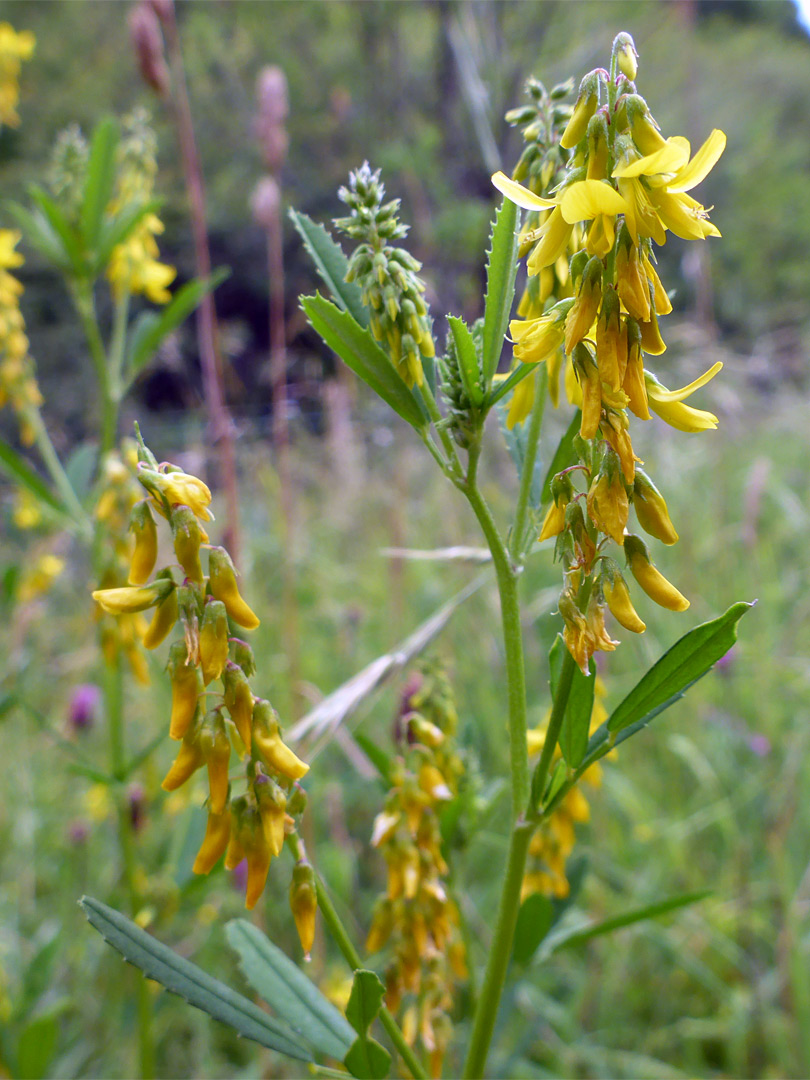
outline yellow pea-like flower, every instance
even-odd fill
[[[236,572],[230,557],[223,547],[212,547],[209,552],[209,586],[213,596],[224,603],[229,616],[237,623],[246,629],[255,629],[259,624],[260,620],[240,595],[236,581]]]
[[[164,790],[173,791],[180,787],[204,764],[205,760],[203,753],[196,739],[192,737],[191,739],[184,739],[181,745],[176,758],[161,785]]]
[[[199,640],[203,681],[206,686],[214,679],[220,677],[228,659],[229,644],[227,615],[224,603],[208,597],[205,606]]]
[[[306,957],[310,954],[314,940],[317,909],[317,895],[314,872],[312,866],[303,860],[295,864],[289,894],[290,904],[299,938]]]
[[[639,523],[647,533],[668,545],[675,544],[679,538],[669,516],[665,500],[653,483],[641,470],[636,470],[633,492],[633,503]]]
[[[145,632],[142,643],[145,648],[151,650],[157,647],[166,637],[171,630],[178,618],[178,605],[176,588],[172,588],[165,598],[156,606],[151,620]]]
[[[208,874],[227,849],[231,830],[231,815],[230,810],[226,808],[222,814],[215,814],[209,810],[205,835],[192,868],[195,874]]]
[[[228,771],[231,749],[224,722],[219,710],[215,709],[208,712],[201,727],[198,738],[199,748],[208,769],[211,812],[215,814],[222,814],[227,802],[229,782]]]
[[[618,622],[626,629],[635,633],[643,633],[646,629],[646,625],[640,618],[633,607],[628,589],[622,577],[616,576],[612,582],[604,580],[602,585],[603,593],[609,609]]]
[[[299,759],[290,748],[285,745],[281,738],[277,716],[269,702],[260,699],[255,702],[253,713],[253,737],[260,754],[270,767],[293,780],[300,780],[309,770],[309,766]]]
[[[652,565],[645,544],[637,537],[628,535],[625,539],[625,552],[632,572],[637,581],[648,596],[661,606],[674,611],[685,611],[691,603]]]
[[[187,663],[187,651],[185,642],[181,640],[174,643],[170,649],[168,666],[172,687],[172,707],[170,723],[170,737],[176,740],[184,738],[192,724],[198,707],[198,699],[202,689],[197,668]]]
[[[254,708],[254,698],[247,679],[241,668],[233,662],[227,662],[223,673],[224,697],[224,702],[229,714],[248,753],[251,749]]]
[[[157,529],[147,501],[141,501],[133,507],[130,517],[130,531],[135,535],[135,544],[131,560],[128,578],[129,585],[141,586],[145,584],[153,572],[157,558],[158,546]]]
[[[160,579],[147,586],[129,586],[93,591],[92,597],[108,613],[116,615],[135,613],[143,611],[153,606],[166,596],[173,586],[171,582],[165,579]]]

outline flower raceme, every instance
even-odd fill
[[[577,475],[586,481],[581,491],[568,482],[558,490],[546,512],[539,538],[556,537],[556,554],[564,564],[565,584],[560,604],[569,647],[585,673],[593,650],[616,647],[604,629],[604,611],[608,608],[624,628],[643,633],[644,623],[634,611],[621,569],[605,548],[611,541],[621,548],[635,581],[654,601],[671,610],[685,611],[688,600],[654,567],[644,542],[627,532],[632,509],[642,530],[668,545],[678,540],[663,497],[640,465],[631,442],[631,416],[647,421],[653,413],[677,430],[694,434],[717,427],[717,416],[685,404],[685,399],[708,383],[723,366],[718,363],[682,389],[668,390],[645,365],[645,354],[655,356],[667,349],[658,322],[672,307],[655,267],[654,245],[665,244],[668,232],[687,241],[721,236],[705,208],[689,194],[710,172],[725,149],[726,135],[715,129],[694,155],[686,138],[662,136],[647,104],[636,90],[637,54],[630,35],[620,33],[614,41],[610,70],[596,69],[584,77],[563,131],[554,133],[558,168],[523,184],[526,169],[519,165],[513,178],[496,172],[492,183],[503,195],[530,213],[530,222],[521,235],[521,255],[526,257],[530,284],[568,260],[568,294],[529,287],[510,327],[515,359],[525,364],[545,362],[558,371],[564,353],[568,396],[582,410],[579,437],[575,442]],[[508,418],[510,425],[527,416],[525,397],[515,395]]]
[[[253,908],[263,891],[271,859],[279,855],[287,835],[295,832],[295,816],[303,810],[306,798],[298,783],[309,767],[284,743],[279,718],[269,702],[254,694],[250,681],[257,671],[251,648],[234,630],[255,630],[260,621],[241,594],[233,564],[225,548],[210,545],[204,526],[211,520],[211,492],[202,480],[168,463],[160,465],[141,441],[137,475],[146,497],[131,507],[129,584],[95,590],[93,597],[103,611],[118,616],[143,619],[142,613],[152,608],[152,619],[141,627],[143,646],[156,649],[179,624],[180,634],[169,648],[167,669],[173,690],[168,735],[179,743],[178,753],[161,785],[169,792],[181,787],[200,769],[206,768],[209,789],[207,830],[193,868],[196,873],[208,873],[224,855],[226,868],[248,860],[246,907]],[[305,871],[298,869],[289,898],[305,950],[311,948],[314,913]],[[155,571],[158,557],[157,523],[163,517],[171,528],[177,564]],[[232,795],[229,769],[233,753],[245,763],[243,793]],[[207,555],[207,574],[200,555]]]

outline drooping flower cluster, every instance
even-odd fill
[[[127,585],[98,589],[92,596],[106,613],[144,620],[142,643],[148,650],[158,647],[179,623],[181,634],[170,647],[167,666],[173,687],[169,736],[180,742],[178,754],[161,785],[169,792],[181,787],[199,768],[207,767],[209,786],[207,831],[192,869],[206,875],[224,854],[226,867],[232,869],[246,858],[248,869],[246,907],[253,908],[262,893],[271,859],[280,854],[287,834],[295,829],[294,815],[303,811],[306,796],[297,783],[309,769],[283,742],[279,719],[270,702],[254,695],[250,683],[256,669],[252,649],[233,629],[254,630],[260,621],[238,591],[235,568],[225,548],[209,545],[204,524],[212,519],[210,490],[200,479],[169,463],[159,464],[141,441],[137,476],[148,497],[132,505],[129,521],[134,538]],[[290,899],[305,949],[309,949],[314,928],[314,886],[305,869],[296,868]],[[169,522],[177,563],[154,573],[158,555],[157,518]],[[228,777],[232,751],[245,762],[245,791],[234,798]],[[151,609],[153,615],[147,625],[142,613]],[[207,552],[207,574],[200,557]]]
[[[16,108],[19,102],[19,78],[22,62],[31,59],[35,46],[35,36],[29,31],[16,32],[9,23],[3,22],[0,26],[0,124],[15,127],[19,125],[20,119]]]
[[[403,1032],[410,1043],[419,1039],[430,1060],[432,1076],[438,1076],[451,1033],[449,1014],[452,1009],[454,982],[466,978],[465,952],[459,930],[459,911],[448,890],[448,867],[442,855],[439,817],[442,807],[455,797],[463,767],[454,746],[457,717],[451,686],[442,670],[435,665],[427,666],[406,688],[395,732],[402,751],[393,763],[391,788],[383,810],[375,820],[371,843],[382,851],[388,867],[387,891],[376,906],[366,948],[372,954],[390,943],[394,953],[386,973],[386,1001],[392,1012],[403,1011]]]
[[[422,266],[406,249],[392,245],[391,241],[404,239],[409,228],[398,220],[399,198],[384,203],[385,189],[380,179],[380,170],[373,172],[367,162],[350,174],[349,186],[340,187],[339,198],[351,209],[350,217],[335,219],[335,226],[360,243],[350,257],[346,279],[361,287],[363,301],[370,310],[370,327],[376,340],[384,344],[396,368],[408,386],[421,385],[423,380],[422,357],[431,358],[436,354],[427,306],[423,298],[426,286],[417,275]]]
[[[534,893],[561,898],[568,896],[570,888],[565,866],[576,842],[575,826],[588,822],[590,815],[589,803],[579,785],[574,785],[565,795],[554,809],[541,820],[530,842],[529,859],[522,885],[522,899]],[[601,678],[596,676],[594,700],[590,723],[590,733],[594,732],[608,717],[603,701],[606,691]],[[528,747],[530,756],[540,754],[544,745],[550,710],[542,725],[528,731]],[[601,785],[602,769],[597,761],[582,776],[583,781],[595,789]],[[559,759],[561,752],[558,744],[552,761]]]
[[[176,268],[159,261],[160,252],[155,238],[165,230],[158,215],[152,212],[145,215],[139,224],[123,243],[114,248],[106,274],[117,297],[124,293],[141,294],[155,304],[167,304],[171,298],[168,287],[176,277]],[[114,211],[123,206],[146,202],[152,198],[157,168],[155,135],[148,123],[148,115],[142,110],[136,110],[124,123],[124,136],[120,144],[116,191],[110,210]]]
[[[17,414],[22,442],[27,446],[33,442],[32,412],[40,408],[43,401],[36,378],[34,362],[29,353],[29,342],[25,330],[25,321],[20,308],[20,298],[24,287],[9,271],[23,265],[25,260],[15,249],[22,236],[18,230],[0,229],[0,408],[8,403]]]
[[[567,646],[584,672],[595,649],[612,650],[616,645],[605,629],[605,605],[625,628],[640,633],[645,627],[633,608],[619,563],[603,551],[611,539],[621,548],[635,580],[652,599],[671,610],[685,610],[689,602],[653,566],[645,541],[627,531],[631,504],[642,529],[668,545],[678,540],[664,501],[651,479],[639,469],[631,441],[629,413],[645,421],[654,412],[677,429],[697,433],[717,426],[716,416],[684,405],[684,399],[715,376],[719,363],[682,390],[668,391],[645,366],[644,354],[659,355],[666,349],[657,322],[672,306],[656,271],[653,244],[664,244],[667,231],[687,240],[720,235],[704,208],[687,193],[705,177],[723,152],[726,137],[716,129],[691,160],[689,142],[679,136],[663,139],[645,101],[636,92],[637,55],[630,35],[620,33],[614,41],[610,73],[598,68],[582,80],[577,101],[559,144],[572,153],[552,198],[543,196],[500,173],[493,176],[493,184],[512,201],[538,215],[539,224],[525,240],[529,276],[540,275],[576,247],[569,264],[573,295],[510,325],[516,359],[528,364],[566,356],[566,388],[582,411],[576,463],[556,476],[540,539],[557,536],[557,553],[565,567],[565,586],[560,601]],[[581,491],[573,483],[581,477],[586,483]]]

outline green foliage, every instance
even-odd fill
[[[498,365],[511,312],[517,268],[517,234],[519,226],[519,211],[515,204],[504,198],[496,214],[490,239],[491,244],[487,266],[487,287],[485,299],[482,365],[484,387],[489,388]],[[490,406],[495,399],[491,398]]]
[[[387,1076],[391,1062],[390,1055],[379,1043],[368,1035],[368,1029],[378,1015],[383,1002],[384,988],[379,978],[373,971],[359,970],[355,972],[350,998],[346,1010],[347,1018],[357,1033],[357,1037],[343,1061],[353,1076],[373,1080]]]

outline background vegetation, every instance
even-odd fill
[[[690,627],[740,599],[760,599],[728,661],[669,713],[659,739],[636,739],[606,771],[580,851],[582,884],[569,918],[603,918],[674,892],[711,888],[711,897],[689,911],[568,950],[526,967],[503,1011],[492,1074],[514,1076],[806,1076],[810,1068],[808,747],[810,686],[807,433],[808,253],[810,246],[810,47],[788,2],[246,3],[180,3],[178,13],[206,182],[215,262],[234,269],[216,296],[229,358],[228,393],[238,426],[246,549],[242,562],[262,625],[255,638],[265,691],[289,717],[398,641],[478,571],[464,564],[404,563],[380,553],[384,547],[475,542],[474,523],[433,478],[410,436],[353,388],[335,396],[336,371],[305,329],[296,297],[314,277],[291,228],[285,239],[296,497],[295,558],[301,641],[300,681],[292,687],[279,603],[285,534],[278,515],[279,478],[266,438],[269,424],[267,280],[263,234],[250,215],[249,198],[263,165],[252,134],[255,77],[265,63],[281,64],[290,85],[289,150],[284,199],[323,221],[338,212],[335,189],[365,157],[382,168],[390,195],[402,196],[414,252],[424,261],[435,315],[454,307],[473,319],[482,308],[481,256],[494,203],[488,174],[518,157],[517,136],[500,121],[531,72],[550,84],[600,63],[619,28],[632,32],[641,55],[641,84],[665,133],[685,133],[698,145],[715,125],[728,133],[729,149],[700,192],[724,236],[690,263],[674,238],[663,252],[667,281],[680,280],[661,376],[685,382],[717,356],[728,366],[703,399],[722,418],[719,432],[684,440],[653,420],[640,451],[661,480],[682,541],[668,554],[667,573],[693,599]],[[55,736],[70,738],[92,757],[106,737],[97,726],[80,733],[67,726],[68,703],[76,686],[96,678],[87,567],[64,540],[69,567],[46,598],[11,605],[9,582],[49,541],[15,529],[12,491],[1,485],[3,594],[0,647],[7,658],[0,697],[13,692],[32,708],[6,712],[0,723],[0,1017],[28,1076],[128,1076],[133,1068],[133,982],[117,957],[88,929],[74,902],[84,890],[115,903],[119,883],[110,807],[90,777],[72,772]],[[44,176],[55,135],[70,122],[89,130],[102,110],[120,114],[152,101],[137,77],[122,3],[7,3],[1,17],[37,35],[37,51],[23,75],[22,128],[0,134],[3,195],[20,197],[27,181]],[[173,753],[165,741],[133,790],[150,929],[220,977],[239,980],[221,925],[242,910],[241,895],[221,868],[202,881],[189,873],[204,821],[197,798],[165,797],[158,783]],[[471,927],[485,941],[508,796],[492,779],[506,759],[494,592],[486,585],[453,620],[437,646],[452,662],[464,745],[482,766],[477,798],[483,826],[468,849],[460,889]],[[308,786],[318,862],[360,939],[385,869],[366,844],[382,792],[351,745],[333,744],[315,760]],[[54,439],[63,448],[78,447],[95,424],[87,357],[59,282],[27,251],[24,306]],[[205,455],[195,338],[190,324],[143,377],[125,406],[161,458],[182,452],[189,467]],[[155,995],[159,1076],[284,1075],[282,1065],[166,995]],[[180,167],[168,121],[156,108],[166,232],[161,251],[189,279],[194,264]],[[527,633],[537,724],[542,718],[558,574],[541,551],[527,573],[526,594],[537,596]],[[687,626],[645,610],[650,632],[611,657],[608,698],[618,702],[638,656],[648,663]],[[167,726],[168,690],[155,660],[151,689],[133,689],[127,705],[131,746],[145,744]],[[287,867],[268,887],[260,920],[271,937],[299,955],[286,898]],[[398,699],[394,685],[360,715],[361,729],[385,743]],[[504,450],[486,479],[493,502],[505,507],[514,472]],[[320,945],[312,976],[339,991],[347,971]],[[13,423],[0,414],[0,430],[13,439]]]

